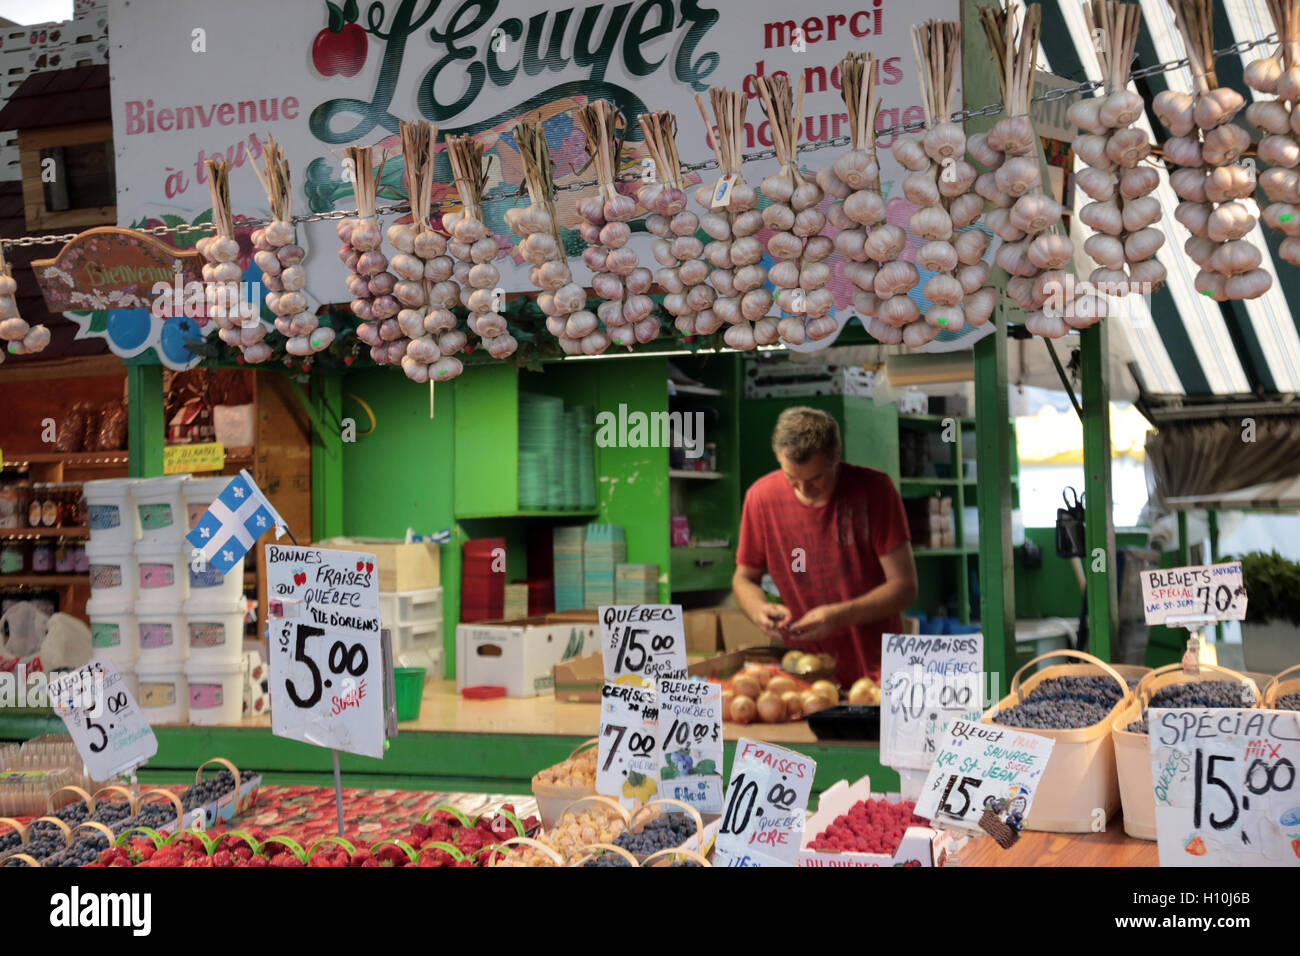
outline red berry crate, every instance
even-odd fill
[[[845,780],[840,780],[820,795],[817,812],[805,822],[803,832],[798,867],[890,867],[909,866],[934,867],[942,865],[953,844],[951,835],[926,826],[907,826],[893,854],[811,849],[810,844],[861,801],[884,799],[896,803],[902,799],[898,794],[872,794],[869,777],[864,777],[851,785]]]

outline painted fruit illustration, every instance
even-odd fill
[[[323,76],[341,75],[345,77],[355,76],[364,66],[367,56],[368,43],[365,31],[357,23],[345,23],[337,30],[325,29],[316,35],[312,47],[312,61],[316,70]]]
[[[1185,845],[1185,850],[1190,854],[1198,856],[1203,856],[1207,854],[1207,849],[1201,837],[1197,835]]]

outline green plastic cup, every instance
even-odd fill
[[[399,668],[394,668],[394,678],[397,716],[399,721],[409,721],[418,719],[420,713],[426,674],[426,668]]]

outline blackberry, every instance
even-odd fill
[[[1274,709],[1300,711],[1300,690],[1277,698]]]
[[[1090,726],[1104,719],[1123,696],[1111,677],[1098,675],[1049,678],[1036,685],[1018,704],[993,714],[993,721],[1003,725],[1034,729],[1075,729]]]
[[[626,830],[615,839],[614,844],[636,855],[645,856],[660,850],[675,848],[686,842],[695,832],[696,828],[693,820],[677,814],[665,814],[647,822],[639,834]]]
[[[611,852],[603,852],[598,855],[594,856],[582,865],[585,867],[632,867],[631,863],[619,854]]]
[[[1147,707],[1188,708],[1234,708],[1251,706],[1257,701],[1246,685],[1233,681],[1214,680],[1174,684],[1160,689],[1150,699]],[[1148,734],[1148,711],[1144,708],[1140,719],[1130,723],[1126,729],[1130,733]]]

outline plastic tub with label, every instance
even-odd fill
[[[182,666],[178,663],[159,666],[147,666],[142,662],[137,668],[138,692],[136,699],[146,720],[152,725],[165,724],[182,724],[188,722],[188,682]]]
[[[239,723],[242,717],[244,668],[242,660],[226,661],[197,660],[191,659],[184,667],[188,688],[189,722],[196,725],[231,725]]]
[[[188,564],[188,582],[190,599],[210,607],[242,600],[244,581],[244,559],[240,558],[225,575],[211,565],[190,560]],[[203,567],[202,571],[195,570],[196,563]]]
[[[88,522],[94,547],[107,551],[122,552],[132,548],[141,535],[139,519],[132,492],[137,479],[107,479],[84,482],[83,493],[87,504]]]
[[[137,673],[133,670],[125,670],[117,668],[123,684],[130,694],[133,700],[139,703],[139,683]]]
[[[192,598],[185,606],[190,660],[208,662],[243,662],[242,647],[246,606],[242,600],[223,604],[213,604]]]
[[[131,611],[135,607],[137,595],[137,573],[136,558],[133,552],[102,551],[92,544],[87,546],[91,598],[106,613]]]
[[[178,549],[183,545],[183,535],[187,532],[183,488],[189,476],[176,475],[137,480],[132,489],[141,531],[140,544],[153,545],[167,543]]]
[[[178,667],[188,657],[189,646],[185,615],[178,610],[151,612],[142,607],[137,609],[140,639],[139,669],[162,666]]]
[[[86,613],[90,620],[93,657],[109,661],[120,671],[134,669],[139,655],[139,630],[137,618],[133,612],[108,609],[92,598],[86,605]]]
[[[204,513],[230,483],[232,476],[218,476],[206,478],[189,478],[184,484],[182,491],[186,514],[186,531],[193,529]]]
[[[189,575],[188,550],[181,551],[174,543],[151,545],[141,542],[136,548],[138,597],[136,607],[178,611],[189,596]]]

